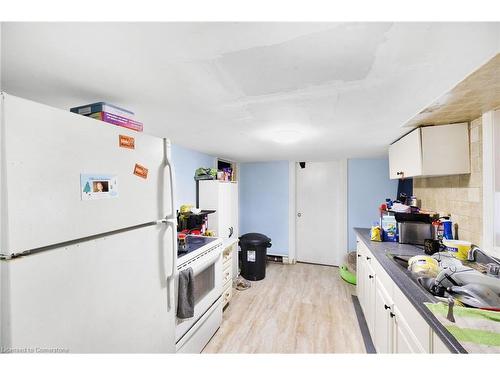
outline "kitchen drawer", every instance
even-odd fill
[[[222,259],[223,267],[224,269],[227,264],[232,264],[232,260],[233,246],[232,246],[225,248],[222,254]]]
[[[223,302],[223,306],[225,306],[228,304],[232,297],[233,293],[232,282],[228,282],[224,287],[223,296],[222,294]]]
[[[357,238],[357,250],[358,254],[361,254],[362,256],[366,256],[369,251],[367,247],[362,241],[361,239]]]
[[[230,260],[222,264],[223,271],[224,270],[225,270],[229,268],[232,268],[232,261],[233,260],[229,259]]]
[[[224,285],[229,282],[232,281],[232,268],[230,264],[228,268],[227,266],[223,271],[223,279],[222,284]]]

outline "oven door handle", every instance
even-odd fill
[[[202,257],[192,263],[188,264],[180,270],[190,267],[190,264],[194,264],[194,268],[192,265],[191,267],[195,276],[213,264],[220,260],[222,252],[221,253],[220,249],[215,249],[217,250],[213,250],[214,254],[210,254],[210,256]],[[202,264],[201,262],[200,264],[199,260],[203,260]]]

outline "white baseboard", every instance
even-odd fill
[[[283,259],[283,264],[287,264],[291,265],[296,264],[296,260],[292,258],[286,257],[285,256],[281,259]]]
[[[277,254],[272,254],[268,253],[267,256],[272,257],[277,257],[281,258],[283,264],[296,264],[296,260],[285,255]]]

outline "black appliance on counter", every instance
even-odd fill
[[[190,212],[183,213],[177,212],[178,233],[185,231],[200,230],[204,222],[208,221],[208,215],[217,212],[214,210],[203,210],[197,214]]]
[[[431,239],[435,238],[434,228],[432,222],[438,218],[438,215],[433,215],[417,213],[395,213],[395,217],[398,229],[398,243],[418,245],[424,245],[425,241]]]

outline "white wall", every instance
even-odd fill
[[[172,146],[172,159],[175,175],[175,199],[174,206],[177,211],[182,204],[196,204],[196,184],[194,179],[195,171],[198,167],[211,168],[215,167],[215,157],[173,143]]]
[[[398,180],[389,180],[389,167],[387,159],[348,159],[348,225],[349,247],[350,251],[356,250],[356,240],[353,227],[369,227],[372,223],[377,221],[379,217],[378,206],[388,198],[395,199],[397,194]]]

